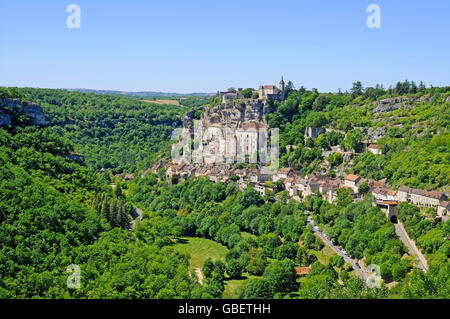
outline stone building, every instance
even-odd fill
[[[445,201],[446,197],[444,193],[440,192],[432,191],[428,191],[410,188],[403,185],[397,192],[397,200],[400,202],[408,202],[417,205],[427,207],[438,207],[441,201]]]
[[[367,148],[367,150],[375,155],[381,155],[382,153],[382,151],[380,147],[376,144],[370,144]]]
[[[358,191],[358,184],[361,179],[360,176],[352,174],[349,174],[345,177],[344,182],[344,187],[347,187],[352,189],[354,193],[357,193]]]
[[[254,91],[254,93],[258,93],[260,99],[266,100],[269,99],[273,100],[282,101],[285,99],[285,83],[282,76],[279,84],[279,88],[274,85],[261,85],[258,90],[259,91]]]
[[[388,201],[396,201],[397,199],[397,193],[396,191],[386,187],[381,187],[376,187],[372,190],[372,194],[377,200]]]

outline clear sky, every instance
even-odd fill
[[[450,85],[450,0],[444,0],[340,0],[288,0],[284,1],[248,0],[125,0],[0,0],[0,85],[60,88],[85,88],[135,91],[194,92],[213,92],[231,87],[256,87],[262,84],[277,84],[282,74],[285,80],[292,80],[297,87],[317,88],[321,91],[349,90],[353,81],[360,80],[366,87],[381,83],[387,86],[404,79],[420,81],[437,86]],[[77,3],[81,9],[81,29],[69,29],[66,25],[68,4]],[[381,29],[369,29],[366,24],[368,4],[377,3],[381,9]]]

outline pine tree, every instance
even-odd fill
[[[118,225],[118,220],[117,216],[120,212],[120,206],[121,204],[119,200],[116,199],[111,201],[110,214],[110,222],[112,227],[117,227]]]
[[[110,204],[106,197],[104,199],[101,206],[101,217],[107,219],[109,222],[110,220]]]

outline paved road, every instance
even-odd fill
[[[399,238],[404,244],[407,248],[409,252],[410,255],[415,255],[418,262],[418,268],[424,271],[426,271],[427,270],[423,263],[419,257],[419,253],[421,258],[426,258],[419,252],[413,248],[408,240],[406,235],[403,231],[399,224],[394,224],[395,230],[396,233]]]
[[[339,255],[343,257],[346,262],[350,264],[353,268],[356,274],[366,283],[367,279],[370,275],[370,274],[361,269],[355,260],[344,254],[342,249],[338,246],[334,244],[333,243],[332,241],[327,239],[325,234],[321,231],[316,229],[315,226],[317,226],[314,222],[314,221],[311,215],[308,215],[308,223],[312,225],[313,226],[313,230],[322,240],[328,246]],[[305,213],[307,213],[306,210]]]

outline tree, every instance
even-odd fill
[[[351,193],[352,193],[350,189],[346,188],[339,188],[337,191],[337,204],[340,206],[345,207],[352,202],[353,199]]]
[[[351,91],[352,97],[354,98],[363,94],[363,87],[361,82],[359,81],[355,81],[357,82],[353,82],[353,85],[350,91]]]
[[[332,260],[332,264],[337,267],[340,268],[342,268],[344,265],[345,261],[343,257],[339,255],[335,255],[337,256],[333,256]]]
[[[242,264],[237,259],[233,259],[229,261],[226,266],[226,272],[230,278],[240,278],[242,274],[243,268]]]
[[[287,259],[281,260],[283,261],[276,260],[267,266],[263,276],[268,282],[273,292],[287,292],[293,290],[296,285],[296,272],[294,266],[294,261]]]
[[[260,276],[263,274],[267,263],[264,259],[257,257],[251,257],[247,266],[246,267],[247,272],[253,275]]]
[[[269,299],[273,297],[273,292],[270,287],[268,280],[261,278],[249,279],[244,286],[240,295],[240,298],[255,299]]]
[[[242,94],[244,98],[251,98],[253,94],[253,90],[252,88],[249,88],[242,90]]]
[[[312,232],[307,232],[305,236],[304,241],[305,245],[310,249],[312,249],[315,242],[315,237]]]
[[[361,194],[367,194],[370,189],[370,187],[368,183],[367,182],[363,182],[358,185],[358,192]]]
[[[203,265],[202,270],[203,273],[206,278],[211,278],[213,272],[215,268],[215,267],[214,263],[210,257],[206,259]]]
[[[361,142],[363,138],[363,137],[359,130],[352,130],[347,133],[345,138],[343,142],[343,145],[346,150],[354,150],[357,152],[361,150]]]

